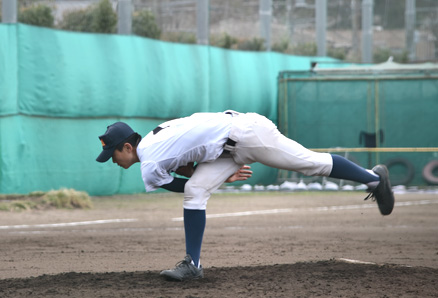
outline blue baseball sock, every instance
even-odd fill
[[[329,177],[340,179],[350,180],[364,184],[368,184],[376,181],[380,181],[380,177],[378,175],[371,172],[359,166],[347,159],[338,155],[332,154],[333,163],[333,167]]]
[[[206,221],[206,210],[194,210],[184,209],[184,225],[185,231],[186,249],[186,253],[191,256],[193,261],[198,268],[199,264],[203,235],[205,229]]]

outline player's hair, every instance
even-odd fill
[[[125,143],[129,143],[130,144],[134,147],[137,147],[138,143],[141,141],[142,137],[138,133],[134,133],[131,135],[123,141],[117,145],[115,149],[119,151],[122,151]]]

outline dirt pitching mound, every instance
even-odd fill
[[[422,267],[407,267],[391,265],[354,264],[336,260],[308,262],[267,266],[249,267],[205,268],[205,279],[182,282],[173,282],[167,281],[160,277],[158,271],[134,272],[88,273],[66,273],[55,275],[44,275],[37,277],[21,279],[6,279],[0,280],[0,297],[156,297],[307,297],[402,297],[438,297],[438,287],[435,280],[438,275],[438,269]]]

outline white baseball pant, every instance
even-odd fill
[[[331,155],[327,153],[319,153],[309,150],[298,143],[286,137],[280,133],[274,123],[265,117],[258,114],[252,113],[243,114],[233,113],[233,125],[230,133],[229,138],[237,143],[233,146],[225,145],[225,149],[231,154],[224,154],[219,158],[212,162],[199,164],[196,170],[185,186],[184,200],[183,207],[186,209],[194,209],[205,210],[211,193],[218,189],[224,182],[229,177],[239,169],[242,165],[257,162],[275,168],[298,172],[308,176],[328,176],[331,172],[333,163]]]

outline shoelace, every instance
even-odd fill
[[[184,267],[182,266],[187,266],[188,263],[190,263],[186,261],[188,260],[181,260],[183,261],[179,261],[177,264],[176,262],[175,268]]]
[[[375,192],[370,192],[364,199],[364,201],[370,199],[373,201],[377,200],[376,199],[374,193]]]

